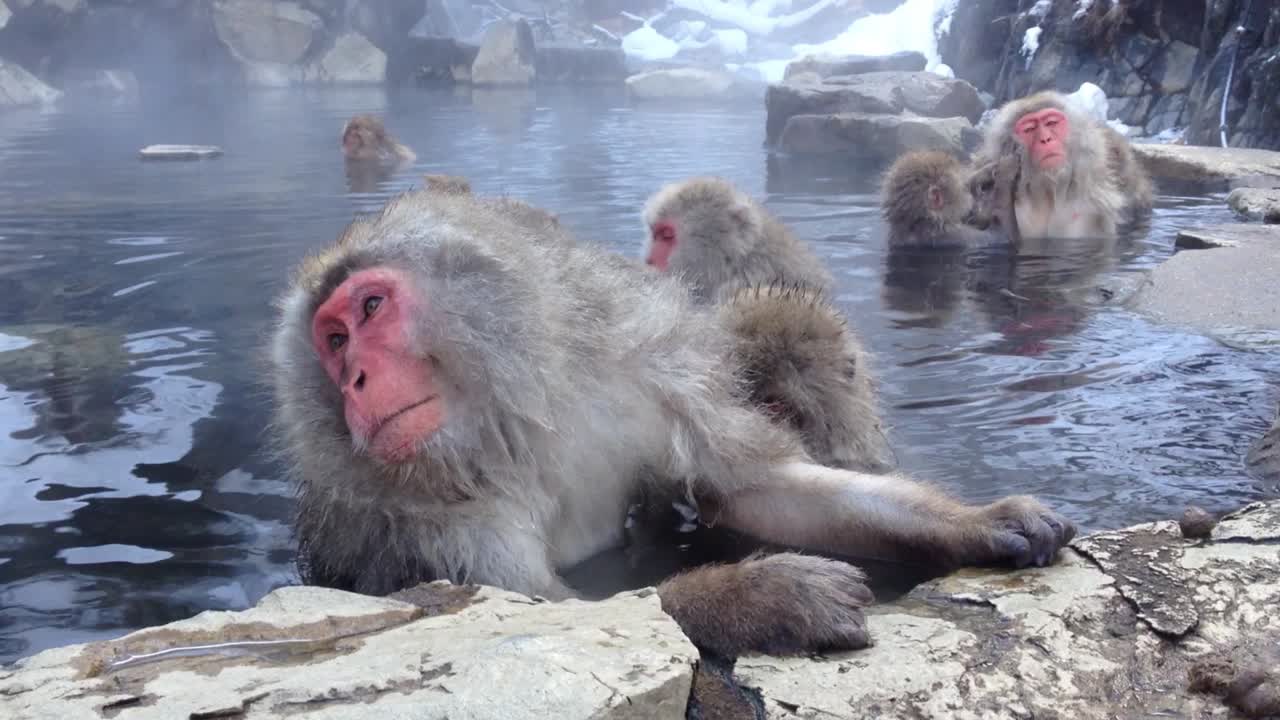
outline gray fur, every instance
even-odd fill
[[[272,352],[276,436],[301,494],[297,526],[308,581],[382,595],[428,579],[481,583],[552,598],[573,596],[559,572],[621,541],[626,504],[646,476],[715,509],[713,521],[768,542],[849,556],[927,557],[950,563],[1046,563],[1075,534],[1073,526],[1029,497],[1014,497],[984,506],[967,506],[905,478],[863,474],[813,465],[797,436],[750,406],[742,373],[733,360],[734,339],[713,309],[695,306],[678,279],[645,271],[593,244],[578,244],[559,228],[503,201],[419,190],[391,201],[379,217],[355,222],[336,243],[305,261],[281,302]],[[352,272],[379,265],[411,273],[416,303],[409,338],[413,353],[432,362],[434,387],[445,413],[442,428],[420,440],[414,460],[386,467],[368,458],[345,427],[341,397],[313,352],[309,332],[314,312]],[[811,589],[798,588],[795,595],[806,600],[782,615],[750,613],[764,601],[741,582],[667,584],[658,593],[680,608],[681,587],[732,594],[745,609],[739,621],[717,625],[733,628],[764,620],[769,627],[737,630],[745,639],[802,637],[824,642],[865,643],[858,610],[869,598],[856,572],[786,554],[756,568],[783,566],[798,582],[810,577]],[[672,613],[697,644],[712,643],[714,629],[692,614]],[[846,628],[814,627],[839,620]]]
[[[641,213],[647,229],[662,219],[676,224],[678,239],[668,270],[683,277],[696,299],[716,302],[727,288],[745,285],[799,282],[818,290],[830,290],[835,281],[810,248],[752,198],[721,178],[698,177],[667,185],[650,197]],[[653,239],[646,235],[645,252]]]

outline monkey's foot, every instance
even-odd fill
[[[1030,496],[1010,496],[980,509],[978,521],[983,527],[984,540],[978,543],[977,557],[972,559],[978,562],[1011,562],[1017,569],[1033,565],[1045,566],[1051,563],[1061,548],[1071,541],[1077,531],[1073,522],[1061,515],[1052,511]]]
[[[736,564],[698,568],[669,579],[658,588],[663,609],[674,618],[698,648],[731,659],[747,652],[786,655],[820,651],[862,649],[872,644],[862,608],[874,602],[874,595],[864,584],[865,574],[854,566],[825,558],[792,553],[756,554]]]

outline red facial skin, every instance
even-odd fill
[[[313,315],[312,344],[328,376],[342,392],[345,421],[355,441],[366,446],[373,457],[386,464],[403,463],[413,458],[419,443],[439,430],[445,419],[445,406],[437,391],[432,363],[410,347],[409,323],[415,315],[416,295],[408,276],[387,267],[358,271],[337,287]]]
[[[354,131],[349,130],[344,135],[342,141],[342,145],[344,152],[348,155],[353,155],[360,149],[361,143],[357,135]]]
[[[1069,131],[1069,121],[1062,111],[1051,108],[1026,114],[1019,118],[1015,124],[1014,135],[1028,150],[1032,160],[1040,169],[1049,170],[1059,168],[1067,162],[1066,141]]]
[[[677,242],[677,234],[674,224],[665,220],[654,223],[650,228],[652,241],[646,263],[662,271],[666,270]]]

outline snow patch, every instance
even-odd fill
[[[1043,29],[1037,26],[1026,30],[1021,47],[1021,54],[1026,58],[1025,63],[1025,68],[1029,69],[1035,54],[1039,47],[1039,39]]]
[[[627,55],[650,61],[664,60],[674,57],[680,50],[679,44],[661,34],[647,24],[623,36],[622,49]]]
[[[1073,20],[1080,20],[1092,7],[1094,0],[1077,0],[1077,9],[1073,15]]]
[[[1104,91],[1096,85],[1090,82],[1085,82],[1074,92],[1067,96],[1068,101],[1090,116],[1103,123],[1107,122],[1109,110],[1109,101]]]

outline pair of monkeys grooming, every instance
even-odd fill
[[[949,567],[979,564],[1046,565],[1075,534],[1074,524],[1029,496],[1010,496],[986,505],[967,505],[930,486],[884,471],[883,442],[861,350],[840,316],[822,297],[832,280],[809,250],[753,200],[721,180],[697,179],[663,189],[645,206],[647,268],[570,235],[551,214],[514,199],[475,196],[463,182],[438,178],[389,202],[380,215],[354,220],[335,242],[302,261],[281,301],[271,348],[276,439],[298,488],[299,564],[306,582],[381,595],[431,580],[480,583],[555,600],[579,596],[562,578],[567,569],[625,541],[624,519],[637,496],[692,499],[704,521],[773,545],[797,549],[683,571],[658,585],[661,604],[700,649],[728,659],[749,652],[780,654],[865,647],[870,641],[862,609],[873,600],[859,568],[831,556],[930,561]]]
[[[1054,239],[1091,238],[1111,239],[1121,231],[1140,226],[1150,215],[1154,201],[1153,183],[1137,159],[1128,140],[1117,131],[1081,113],[1059,92],[1042,92],[1005,104],[985,129],[982,146],[970,167],[949,153],[935,150],[915,151],[903,155],[887,171],[882,186],[881,211],[888,224],[891,247],[933,247],[947,245],[983,245],[1003,237],[1013,248],[1032,250]]]

